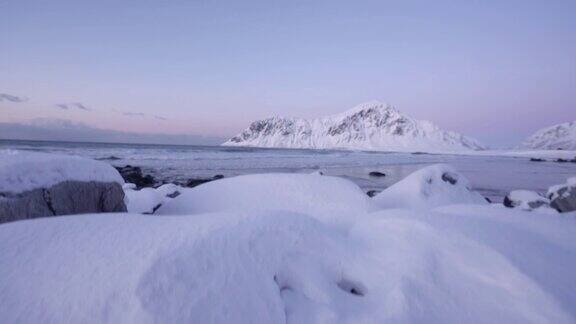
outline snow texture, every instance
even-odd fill
[[[300,118],[290,118],[276,117],[253,122],[248,129],[224,143],[225,146],[239,146],[293,148],[336,149],[393,151],[448,151],[479,150],[487,148],[475,140],[453,132],[444,130],[428,121],[419,121],[403,115],[393,107],[376,101],[359,105],[344,113],[316,119],[308,120]]]
[[[107,183],[110,182],[116,182],[122,185],[124,182],[121,176],[113,167],[106,163],[80,157],[33,152],[10,150],[0,150],[0,193],[10,193],[14,194],[40,188],[47,188],[59,183],[70,180],[87,182],[91,181]]]
[[[525,149],[550,150],[576,150],[576,121],[559,124],[541,129],[526,139],[520,146],[520,148]]]

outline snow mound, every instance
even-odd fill
[[[73,180],[77,181],[114,182],[118,183],[122,185],[124,182],[121,176],[113,167],[106,163],[89,159],[73,156],[51,154],[35,152],[12,150],[0,150],[0,193],[18,193],[40,188],[47,188],[64,181]]]
[[[163,215],[178,215],[228,211],[248,211],[283,210],[314,215],[334,216],[346,214],[357,215],[375,209],[370,200],[359,187],[350,181],[336,177],[305,174],[260,174],[241,176],[214,181],[186,190],[179,196],[159,208],[156,214]]]
[[[427,208],[453,204],[486,204],[487,202],[484,197],[477,193],[470,190],[470,186],[468,180],[463,176],[454,170],[451,166],[443,164],[438,164],[423,168],[411,174],[404,179],[386,189],[374,197],[375,202],[382,208]]]

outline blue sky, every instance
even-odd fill
[[[576,119],[576,1],[187,1],[58,1],[0,0],[0,92],[25,97],[25,102],[0,101],[0,122],[19,123],[38,118],[66,119],[96,127],[132,132],[232,136],[253,120],[274,115],[313,117],[340,112],[365,101],[378,100],[390,103],[414,118],[431,120],[442,127],[469,135],[495,147],[515,144],[538,128]],[[81,103],[87,110],[73,108],[73,103]],[[70,109],[61,109],[57,104],[69,105]]]

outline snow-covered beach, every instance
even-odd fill
[[[528,203],[509,209],[498,203],[489,203],[458,168],[436,163],[412,173],[372,198],[348,178],[323,175],[319,172],[248,174],[216,180],[190,189],[168,185],[137,190],[125,183],[124,187],[128,212],[72,215],[15,221],[0,225],[0,319],[6,323],[190,323],[374,323],[391,322],[434,323],[573,323],[576,319],[576,274],[576,211],[560,213],[546,204],[527,208]],[[13,178],[13,172],[1,174],[1,179],[21,179],[28,187],[16,188],[18,192],[63,181],[123,182],[107,162],[59,155],[12,150],[2,152],[5,166],[17,169],[23,160],[28,171]],[[550,191],[553,198],[565,195],[562,188],[576,187],[576,179],[565,179]],[[160,203],[150,216],[134,208]],[[88,166],[89,175],[76,172]],[[512,195],[511,199],[524,199],[525,195]],[[34,185],[24,181],[36,177]]]

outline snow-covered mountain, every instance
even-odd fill
[[[532,149],[555,150],[559,149],[566,150],[576,150],[576,121],[559,124],[541,129],[526,139],[520,146],[520,148],[527,149]]]
[[[227,141],[222,145],[231,146],[330,149],[374,150],[385,151],[445,151],[478,150],[486,148],[477,141],[454,132],[444,130],[428,121],[415,120],[402,114],[392,106],[374,101],[359,105],[348,111],[336,115],[309,120],[301,118],[291,118],[275,117],[253,122],[245,131]]]

